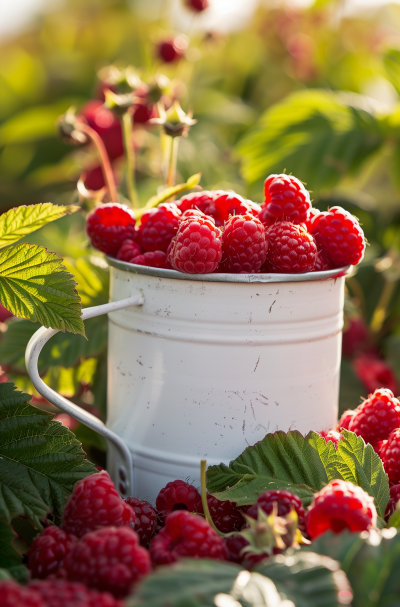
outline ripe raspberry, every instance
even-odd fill
[[[119,250],[117,255],[117,259],[124,261],[129,262],[135,257],[143,253],[141,246],[137,243],[130,239],[126,239],[122,244]]]
[[[222,244],[223,258],[222,267],[225,272],[238,273],[253,273],[258,271],[265,261],[267,255],[268,243],[264,226],[257,218],[251,215],[238,215],[232,217],[226,222],[224,230],[222,234]]]
[[[361,488],[343,480],[333,480],[316,494],[307,515],[307,530],[311,538],[315,538],[329,530],[338,533],[346,529],[352,532],[360,532],[366,530],[371,526],[376,526],[377,514],[373,498]]]
[[[182,272],[196,274],[210,273],[216,270],[221,259],[222,255],[222,248],[221,231],[210,220],[199,217],[197,220],[188,220],[180,224],[177,234],[174,238],[172,246],[168,258],[173,268]]]
[[[304,222],[307,230],[310,234],[315,218],[322,212],[312,206],[309,210],[308,219]]]
[[[267,237],[269,241],[267,257],[268,261],[276,272],[289,273],[301,273],[313,271],[315,265],[317,250],[316,245],[312,237],[306,230],[304,226],[283,221],[275,224],[267,231]]]
[[[391,391],[383,388],[377,390],[357,408],[356,412],[349,425],[349,430],[362,437],[366,443],[374,444],[378,441],[387,439],[392,430],[400,427],[400,402],[396,399]]]
[[[236,506],[235,502],[225,501],[221,501],[211,495],[207,495],[207,502],[211,518],[219,531],[223,533],[229,533],[240,530],[244,526],[245,521],[240,510]],[[204,512],[202,508],[200,512]]]
[[[315,264],[313,272],[314,271],[325,271],[331,269],[333,269],[333,265],[326,253],[322,251],[318,251]]]
[[[382,441],[378,441],[372,445],[376,453],[382,458],[384,451],[385,453],[387,442],[388,444],[388,440],[380,440]]]
[[[305,530],[305,511],[300,498],[296,495],[286,490],[269,490],[260,495],[257,500],[257,503],[249,508],[247,512],[247,515],[257,520],[258,516],[258,509],[260,508],[268,515],[273,512],[273,505],[275,501],[278,506],[278,516],[283,517],[290,513],[293,508],[296,512],[298,517],[298,525],[300,530]]]
[[[283,174],[279,175],[271,175],[265,180],[264,188],[265,202],[261,209],[259,218],[267,228],[272,225],[277,221],[288,221],[295,224],[299,224],[308,220],[311,203],[309,193],[298,179],[290,175]]]
[[[96,131],[101,138],[103,142],[110,159],[116,159],[124,154],[124,150],[121,125],[120,120],[114,115],[112,111],[104,107],[103,102],[98,100],[91,100],[81,108],[80,115],[84,117],[91,128]]]
[[[349,357],[353,357],[356,352],[361,350],[365,352],[369,341],[369,331],[368,327],[363,319],[355,317],[356,318],[348,318],[343,332],[342,351],[343,356]]]
[[[390,487],[390,496],[385,512],[385,521],[388,522],[390,517],[396,509],[396,504],[399,502],[400,498],[400,484],[397,484]]]
[[[330,440],[334,445],[336,449],[338,441],[343,439],[344,438],[342,434],[334,430],[331,430],[327,431],[322,431],[318,432],[319,435],[324,438],[326,445]]]
[[[338,431],[342,430],[340,429],[345,429],[349,430],[349,426],[351,421],[356,413],[356,410],[346,410],[342,415],[338,422],[337,427]]]
[[[103,591],[111,592],[116,598],[122,598],[129,593],[134,583],[151,571],[151,565],[148,551],[139,544],[139,536],[129,527],[108,527],[88,533],[75,544],[63,562],[68,580],[85,583],[88,587]]]
[[[159,565],[170,564],[184,558],[209,558],[219,560],[225,560],[227,555],[223,541],[212,528],[207,521],[203,518],[186,511],[176,511],[168,515],[166,519],[165,527],[160,530],[159,534],[154,537],[150,545],[150,553],[153,564],[157,566]]]
[[[325,251],[336,267],[338,267],[350,264],[355,265],[361,262],[363,258],[366,245],[363,231],[360,226],[356,218],[340,207],[334,207],[328,211],[321,213],[313,220],[311,231],[317,244],[318,248]]]
[[[382,460],[385,471],[388,475],[390,484],[400,484],[400,428],[392,431],[388,438],[387,443],[380,448],[379,454]]]
[[[88,589],[87,587],[80,583],[63,580],[48,580],[44,581],[37,581],[30,583],[28,587],[40,595],[45,603],[46,607],[123,607],[123,603],[115,598],[109,593],[103,593]]]
[[[24,587],[11,580],[4,581],[0,581],[0,601],[1,607],[48,607],[37,592],[29,587]]]
[[[29,560],[28,564],[32,578],[38,578],[42,579],[56,572],[62,564],[64,558],[71,548],[76,538],[55,526],[50,526],[45,528],[41,535],[37,536],[34,540],[28,555]]]
[[[224,538],[224,541],[228,556],[227,560],[244,566],[248,569],[251,569],[261,561],[267,558],[269,558],[267,554],[257,554],[253,552],[244,552],[243,549],[250,545],[248,541],[241,535],[232,535]]]
[[[198,217],[210,219],[208,220],[212,221],[215,225],[215,221],[214,218],[210,216],[206,216],[203,212],[197,209],[189,209],[184,212],[180,218],[180,222],[185,221],[189,219],[197,219]]]
[[[98,207],[91,212],[87,218],[86,229],[88,235],[92,246],[108,255],[115,256],[123,243],[128,238],[127,229],[128,225],[134,226],[135,222],[135,218],[131,209],[125,205],[114,203],[109,203]]]
[[[178,35],[170,39],[162,41],[158,44],[158,55],[160,59],[166,63],[174,62],[180,59],[185,53],[187,49],[188,45],[188,40],[186,36]]]
[[[180,200],[176,201],[176,205],[181,211],[183,213],[188,210],[193,209],[199,210],[204,213],[203,209],[208,205],[213,202],[214,192],[208,191],[202,191],[200,192],[196,192],[183,196]]]
[[[146,211],[142,216],[140,225],[138,229],[138,236],[143,247],[147,252],[160,251],[166,252],[167,248],[178,229],[181,212],[174,203],[164,203],[153,209]]]
[[[196,488],[189,484],[181,480],[177,480],[168,483],[159,493],[156,499],[156,508],[159,515],[165,518],[170,513],[177,510],[187,510],[190,512],[196,512],[201,513],[203,512],[200,494]]]
[[[125,502],[133,508],[135,512],[135,530],[139,537],[141,545],[147,546],[155,533],[157,525],[157,514],[156,512],[149,502],[141,500],[132,496],[125,499]]]
[[[357,376],[363,384],[367,392],[370,393],[379,388],[386,388],[390,390],[394,393],[398,393],[398,388],[395,376],[392,370],[388,364],[377,356],[373,354],[368,354],[362,353],[355,358],[353,362],[353,367]]]
[[[209,0],[186,0],[186,3],[187,7],[196,12],[201,12],[205,10],[209,7]]]
[[[107,473],[103,471],[87,477],[77,482],[64,510],[61,528],[68,533],[81,537],[86,533],[102,527],[110,526],[121,527],[135,522],[135,511],[121,499]]]
[[[159,251],[155,251],[153,252],[146,252],[131,259],[129,263],[146,266],[158,268],[167,269],[172,267],[169,262],[166,253]]]
[[[221,190],[214,191],[202,191],[198,193],[193,193],[183,197],[177,202],[177,206],[183,212],[189,209],[198,209],[206,215],[214,218],[215,223],[218,227],[222,227],[231,215],[242,215],[249,214],[254,216],[258,216],[260,209],[259,205],[234,193]]]

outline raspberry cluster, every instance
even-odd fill
[[[360,263],[364,255],[365,243],[363,232],[356,218],[340,207],[334,207],[325,213],[312,208],[309,192],[297,178],[285,174],[269,176],[265,182],[264,192],[265,202],[261,206],[233,192],[220,190],[198,192],[184,196],[178,201],[160,204],[157,208],[145,210],[137,226],[132,212],[122,205],[111,203],[97,207],[88,217],[87,232],[92,245],[105,253],[125,262],[193,274],[213,273],[298,273],[317,272]]]

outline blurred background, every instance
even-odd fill
[[[146,86],[141,104],[135,109],[133,138],[137,156],[137,182],[140,201],[143,205],[162,185],[159,128],[148,121],[157,114],[155,103],[160,97],[168,104],[178,98],[185,112],[191,107],[198,122],[181,142],[178,161],[178,183],[201,171],[203,189],[232,189],[257,202],[263,202],[263,181],[269,173],[293,172],[312,192],[313,204],[321,210],[339,204],[359,218],[369,243],[364,261],[347,281],[340,409],[355,408],[375,388],[384,386],[400,393],[400,5],[379,0],[266,0],[208,0],[161,0],[0,0],[0,212],[21,204],[51,201],[60,204],[83,202],[76,186],[79,177],[87,190],[96,191],[104,185],[96,153],[90,146],[70,147],[56,135],[56,118],[73,105],[103,138],[123,200],[127,195],[124,177],[124,157],[119,120],[102,107],[105,68],[111,64],[121,67],[134,66]],[[102,318],[87,321],[88,342],[81,337],[58,334],[45,349],[41,361],[45,380],[69,398],[104,418],[106,414],[105,394],[107,325]],[[90,249],[84,232],[85,211],[44,227],[28,239],[62,255],[68,268],[75,274],[84,307],[108,301],[108,271],[103,258]],[[1,380],[10,379],[34,395],[23,362],[25,345],[37,327],[27,321],[10,318],[2,310],[0,352]],[[104,463],[103,441],[65,416],[59,417],[80,437],[94,462]]]

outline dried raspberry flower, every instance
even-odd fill
[[[300,530],[305,530],[305,511],[301,499],[296,495],[286,490],[269,490],[260,495],[257,500],[257,503],[249,508],[246,514],[257,520],[259,508],[269,515],[273,513],[274,503],[277,503],[277,516],[284,517],[289,514],[293,509],[296,513],[298,518],[298,526]]]

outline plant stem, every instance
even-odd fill
[[[209,510],[207,501],[206,482],[206,467],[207,465],[206,460],[202,459],[201,462],[201,496],[204,515],[207,521],[217,534],[222,537],[225,537],[226,534],[221,533],[217,528],[214,523],[211,517]]]
[[[168,176],[167,183],[167,187],[173,187],[176,183],[176,175],[177,163],[179,143],[179,137],[173,137],[171,144],[171,149],[169,161]]]
[[[133,208],[135,209],[139,208],[138,199],[135,182],[135,153],[132,139],[133,127],[132,123],[133,121],[132,116],[127,110],[122,117],[122,126],[124,145],[127,162],[127,183],[129,195]]]
[[[77,129],[86,134],[95,146],[99,155],[104,179],[112,202],[118,202],[118,196],[113,173],[108,155],[105,148],[103,141],[96,131],[89,126],[83,123],[78,123]]]
[[[394,291],[396,285],[396,281],[390,281],[386,280],[383,287],[382,292],[372,318],[371,323],[371,330],[374,335],[378,334],[382,327],[387,315],[387,311]]]

